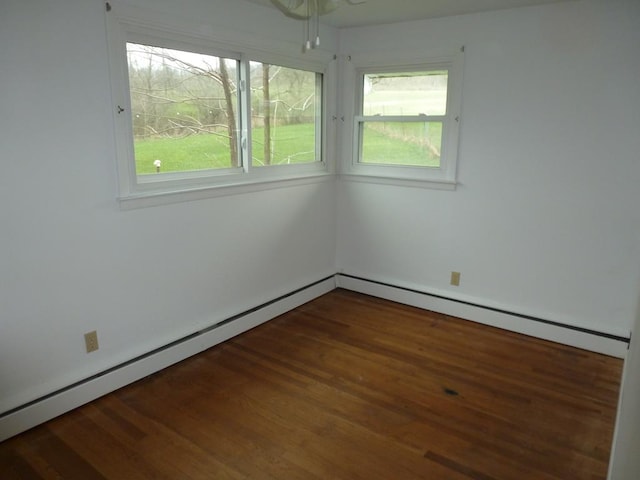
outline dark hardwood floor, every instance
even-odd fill
[[[623,361],[338,289],[249,332],[0,444],[0,477],[4,479],[289,479],[574,480],[605,479]]]

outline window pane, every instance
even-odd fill
[[[162,172],[184,172],[235,167],[239,166],[238,145],[237,96],[237,61],[213,56],[144,45],[128,43],[127,47],[136,169],[138,175]]]
[[[440,167],[442,139],[442,122],[362,122],[360,126],[360,132],[362,157],[360,162],[372,164],[385,164],[434,167]]]
[[[250,62],[252,93],[251,91],[252,162],[253,166],[309,163],[319,160],[318,149],[320,138],[320,124],[321,74],[278,66],[255,62]]]
[[[363,109],[362,114],[366,116],[379,115],[446,115],[448,71],[440,71],[374,74],[365,74],[363,89]]]

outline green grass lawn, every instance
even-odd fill
[[[135,140],[134,145],[137,174],[147,174],[156,173],[155,160],[162,160],[161,172],[188,171],[231,167],[229,142],[226,136],[211,134],[200,134],[179,138],[139,139]],[[315,161],[315,126],[311,124],[299,124],[301,125],[279,126],[271,128],[273,141],[272,152],[272,164],[305,163]],[[263,144],[263,128],[254,128],[252,134],[253,142],[252,149],[254,166],[264,165]]]
[[[436,154],[441,150],[442,123],[432,122],[427,125],[421,122],[371,122],[366,124],[363,133],[363,145],[362,162],[366,163],[436,167],[440,167],[440,156]]]
[[[181,138],[167,138],[135,140],[134,144],[137,174],[155,173],[154,160],[162,161],[161,172],[187,171],[218,168],[230,168],[230,161],[228,140],[224,137],[211,134],[209,135],[193,135]]]
[[[231,168],[228,139],[222,135],[208,134],[201,134],[178,138],[140,139],[134,142],[137,175],[156,173],[155,160],[162,161],[161,172],[173,172],[225,168]],[[441,124],[431,123],[427,132],[423,123],[376,123],[375,128],[365,127],[364,136],[363,161],[367,163],[388,164],[401,164],[439,167],[439,158],[423,141],[426,135],[430,144],[440,150]],[[296,125],[271,127],[274,140],[272,150],[272,164],[289,164],[315,162],[315,128],[313,124]],[[253,166],[263,165],[263,128],[255,128],[253,132]]]

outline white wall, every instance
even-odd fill
[[[67,385],[334,273],[335,225],[333,210],[334,186],[332,181],[122,212],[118,207],[106,40],[104,3],[99,0],[3,0],[0,4],[0,240],[0,413]],[[195,30],[219,32],[235,28],[236,34],[259,38],[264,49],[272,43],[292,42],[287,53],[299,54],[302,25],[262,6],[243,12],[236,2],[223,0],[166,2],[139,0],[128,3],[192,20]],[[97,328],[101,350],[88,355],[84,351],[83,334]]]
[[[640,94],[638,87],[640,76],[640,4],[636,1],[582,1],[448,18],[345,30],[341,34],[341,54],[414,52],[418,62],[430,49],[454,51],[465,44],[462,120],[457,191],[444,191],[341,181],[338,190],[338,268],[348,273],[622,336],[628,336],[634,316],[640,269]],[[450,271],[461,271],[461,287],[449,287]]]

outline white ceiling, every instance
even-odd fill
[[[344,0],[336,11],[322,17],[321,22],[336,27],[348,27],[380,24],[411,20],[440,17],[494,10],[560,2],[568,0],[366,0],[366,3],[359,5],[348,5]],[[253,3],[277,9],[270,0],[242,0]]]

